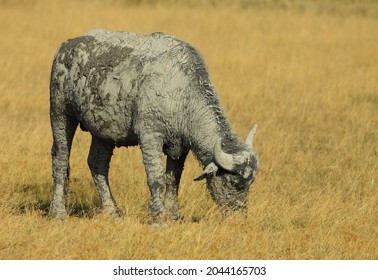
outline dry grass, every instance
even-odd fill
[[[0,18],[1,41],[0,46],[0,152],[0,259],[378,259],[378,63],[378,18],[372,13],[340,13],[345,7],[335,0],[332,12],[321,12],[316,8],[303,9],[255,7],[252,1],[243,1],[249,8],[244,10],[236,6],[193,5],[189,6],[135,4],[129,7],[122,1],[30,1],[1,1]],[[244,137],[253,122],[260,124],[255,146],[261,157],[261,170],[250,194],[249,219],[236,218],[222,221],[204,186],[192,180],[200,171],[200,167],[191,156],[187,162],[180,192],[181,210],[184,220],[165,229],[152,229],[145,223],[149,196],[139,148],[117,149],[111,165],[111,179],[112,189],[119,205],[126,215],[124,219],[115,221],[98,214],[98,200],[86,163],[90,135],[79,132],[75,138],[71,163],[72,171],[71,193],[69,199],[70,218],[62,222],[46,218],[46,212],[52,193],[50,150],[52,139],[50,130],[48,92],[50,65],[56,48],[62,42],[94,27],[141,32],[164,31],[190,42],[201,51],[209,67],[213,82],[218,90],[222,103],[235,132]],[[368,11],[377,11],[377,6],[371,1],[357,1]],[[285,1],[301,3],[306,8],[305,1]]]

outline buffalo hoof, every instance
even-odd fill
[[[155,229],[164,229],[169,227],[167,223],[152,223],[150,226],[150,228]]]
[[[123,216],[121,212],[118,208],[110,207],[104,207],[102,211],[102,214],[106,216],[108,216],[115,219],[121,218]]]
[[[49,216],[52,218],[56,219],[63,220],[67,217],[67,212],[64,205],[60,203],[56,203],[52,202],[50,206],[49,212]]]

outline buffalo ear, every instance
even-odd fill
[[[207,174],[203,173],[202,174],[194,179],[194,181],[200,181],[206,178]]]
[[[215,163],[211,162],[213,163],[208,164],[203,171],[201,175],[195,178],[194,181],[199,181],[204,179],[209,175],[213,175],[214,177],[218,169],[218,167]]]

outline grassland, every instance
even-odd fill
[[[372,1],[277,1],[264,6],[261,1],[240,1],[238,5],[214,5],[215,1],[189,1],[191,5],[165,4],[155,1],[40,1],[0,1],[1,59],[0,78],[0,259],[378,259],[378,22],[377,5]],[[71,160],[71,191],[68,198],[70,217],[64,221],[49,220],[46,215],[52,191],[50,148],[52,143],[49,120],[49,78],[51,61],[58,45],[67,39],[83,33],[93,27],[149,33],[155,31],[168,32],[191,43],[203,54],[234,132],[244,138],[252,123],[259,123],[255,144],[261,159],[261,170],[250,192],[248,219],[235,218],[222,220],[203,183],[192,182],[202,170],[192,156],[187,160],[179,195],[183,221],[163,229],[152,229],[146,223],[149,194],[139,148],[116,149],[111,165],[110,179],[114,195],[125,216],[121,221],[99,215],[99,202],[86,163],[90,136],[80,131],[75,136]]]

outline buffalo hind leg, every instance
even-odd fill
[[[72,116],[62,114],[58,114],[52,109],[51,118],[51,123],[54,142],[51,150],[52,158],[52,170],[54,185],[53,199],[50,205],[49,214],[52,218],[64,219],[67,215],[64,198],[65,193],[67,193],[69,177],[69,160],[72,142],[78,123]]]
[[[165,208],[166,212],[170,219],[175,220],[179,220],[180,217],[179,214],[178,193],[179,185],[187,153],[186,153],[177,159],[173,159],[167,154],[166,175],[166,183],[165,204]]]
[[[108,175],[110,161],[113,153],[114,145],[104,142],[99,139],[95,137],[92,137],[92,141],[88,158],[88,164],[90,168],[95,185],[98,191],[100,197],[101,203],[104,213],[108,214],[114,217],[120,217],[120,212],[117,207],[109,186]]]

